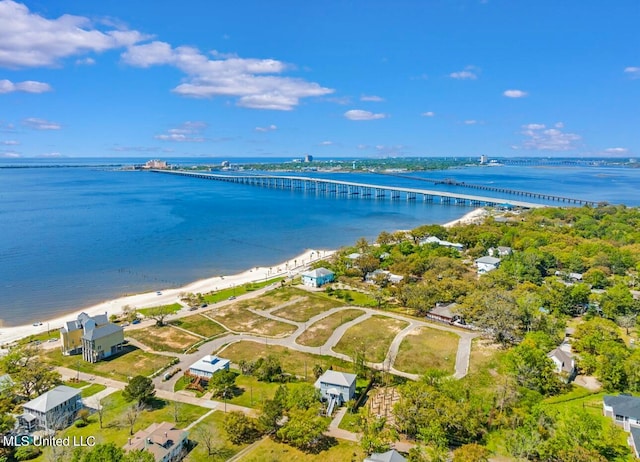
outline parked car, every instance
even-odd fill
[[[136,319],[131,322],[133,324],[138,324],[142,321],[140,319]]]
[[[232,295],[232,296],[229,297],[228,300],[235,300],[236,298],[236,297]]]

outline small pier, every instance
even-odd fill
[[[307,177],[269,175],[237,175],[217,174],[176,170],[150,170],[151,172],[185,176],[202,179],[235,183],[274,189],[285,189],[298,191],[311,192],[321,195],[332,195],[353,198],[385,199],[394,201],[399,200],[476,207],[481,206],[503,206],[527,209],[546,207],[543,204],[514,200],[430,190],[360,183]]]

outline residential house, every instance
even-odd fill
[[[603,398],[603,411],[604,415],[613,419],[616,425],[622,426],[625,431],[629,432],[628,442],[634,452],[636,457],[640,457],[639,451],[640,445],[640,398],[625,394],[618,395],[605,395]]]
[[[387,281],[393,284],[396,284],[403,280],[404,276],[394,274],[389,271],[378,269],[370,273],[367,273],[365,277],[365,281],[369,283],[374,284],[382,278]]]
[[[123,447],[126,452],[130,451],[141,450],[148,451],[153,455],[155,462],[177,462],[183,460],[188,451],[188,432],[183,430],[176,429],[171,423],[165,422],[160,423],[154,423],[145,429],[137,432],[133,435]]]
[[[567,383],[574,379],[577,371],[574,359],[570,351],[567,351],[570,346],[566,344],[551,351],[546,355],[554,362],[556,369],[556,373],[563,375],[566,379]]]
[[[206,355],[194,363],[190,366],[186,375],[197,377],[203,380],[207,381],[217,372],[223,370],[229,370],[230,360],[213,355]]]
[[[457,303],[436,303],[436,306],[426,314],[426,318],[441,322],[451,324],[457,321],[461,321],[461,316],[456,313]]]
[[[477,271],[478,275],[485,274],[498,268],[501,262],[500,258],[489,256],[485,256],[479,258],[475,260],[475,266],[477,267]]]
[[[502,257],[510,255],[514,252],[513,251],[511,247],[503,246],[499,246],[496,248],[492,247],[488,249],[489,256],[496,257]]]
[[[302,282],[305,286],[314,287],[320,287],[325,284],[333,281],[336,275],[331,271],[325,268],[318,268],[316,269],[302,273]]]
[[[436,244],[440,246],[455,248],[455,249],[460,251],[464,249],[463,245],[459,243],[454,243],[444,240],[439,239],[435,236],[430,236],[420,241],[420,245],[429,244]]]
[[[389,450],[383,453],[374,453],[364,459],[364,462],[406,462],[407,459],[404,457],[397,451],[394,449]]]
[[[34,399],[23,405],[23,414],[18,418],[20,425],[28,431],[41,430],[57,430],[65,428],[71,424],[75,419],[79,410],[83,407],[80,390],[69,386],[60,385],[46,392]]]
[[[330,400],[335,397],[340,404],[344,403],[355,397],[356,381],[357,376],[354,374],[327,370],[315,381],[315,387],[320,390],[322,398]]]
[[[82,354],[84,360],[93,363],[116,354],[123,350],[124,340],[124,332],[121,326],[109,322],[106,313],[94,316],[93,317],[83,312],[73,321],[66,322],[64,326],[60,329],[62,353],[65,355]]]

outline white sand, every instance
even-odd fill
[[[308,250],[303,253],[282,263],[268,267],[257,267],[235,275],[215,277],[194,282],[180,288],[174,289],[162,290],[159,296],[155,291],[146,293],[118,298],[76,311],[54,319],[44,320],[40,326],[26,325],[11,327],[0,327],[0,346],[28,336],[41,333],[62,327],[65,322],[73,320],[82,312],[92,315],[104,313],[108,315],[122,313],[122,308],[126,305],[136,308],[140,308],[177,303],[182,293],[205,293],[243,285],[250,282],[259,282],[282,276],[291,276],[301,273],[313,262],[331,255],[335,252],[331,250]]]
[[[452,227],[459,224],[467,224],[478,223],[482,222],[489,213],[486,209],[482,208],[477,208],[460,218],[449,222],[443,225],[445,227]]]

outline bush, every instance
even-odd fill
[[[41,448],[31,445],[26,446],[22,446],[17,449],[15,453],[15,459],[19,461],[31,460],[37,457],[42,454]]]
[[[79,419],[75,421],[74,424],[75,427],[80,428],[84,427],[88,425],[88,422],[85,421],[81,419]]]

